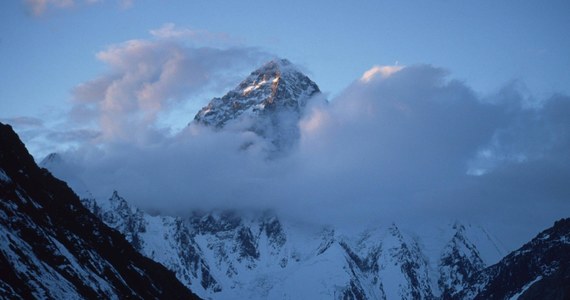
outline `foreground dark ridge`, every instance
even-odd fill
[[[445,295],[444,299],[517,299],[522,300],[529,299],[570,299],[570,218],[558,220],[552,227],[538,234],[535,238],[517,250],[510,253],[498,263],[487,268],[470,278],[468,287],[454,295]]]
[[[36,165],[32,157],[11,127],[0,123],[0,298],[19,299],[41,298],[50,299],[75,299],[79,298],[104,299],[199,299],[177,280],[174,274],[161,265],[139,254],[118,231],[109,228],[83,206],[79,199],[67,185]]]

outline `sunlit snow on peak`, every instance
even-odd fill
[[[268,83],[268,82],[267,78],[264,77],[261,81],[257,82],[255,82],[252,84],[248,86],[243,89],[242,95],[246,96],[247,95],[253,91],[258,89],[262,87],[266,84]],[[280,76],[275,76],[271,81],[272,85],[277,85],[280,79]]]

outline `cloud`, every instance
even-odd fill
[[[330,106],[317,109],[301,123],[302,137],[298,156],[303,182],[319,187],[300,198],[321,199],[329,204],[322,207],[347,207],[329,213],[345,213],[352,210],[362,215],[371,214],[386,216],[418,213],[418,196],[429,190],[440,190],[459,185],[466,175],[467,161],[475,155],[479,146],[488,142],[503,117],[499,107],[494,105],[481,103],[475,93],[463,83],[449,79],[443,70],[427,66],[410,66],[387,78],[377,77],[365,82],[357,81],[332,102]]]
[[[88,142],[98,137],[101,134],[98,132],[93,130],[83,129],[72,129],[74,130],[58,131],[51,131],[46,135],[46,139],[58,143],[75,143],[79,144]]]
[[[73,90],[73,106],[71,116],[74,121],[98,127],[101,131],[99,138],[103,140],[141,141],[161,135],[154,128],[160,115],[178,108],[181,102],[210,89],[216,89],[217,85],[227,86],[227,82],[233,82],[243,69],[255,64],[266,55],[254,48],[240,47],[222,48],[189,46],[177,40],[183,36],[190,38],[195,35],[190,31],[169,26],[153,31],[156,38],[147,40],[132,40],[110,46],[97,54],[97,58],[108,66],[109,71],[99,77],[78,86]],[[189,122],[193,116],[189,114],[185,122]]]
[[[5,118],[0,121],[11,125],[18,133],[21,139],[25,141],[27,149],[34,155],[36,159],[42,159],[47,155],[54,152],[62,151],[62,145],[64,149],[72,149],[90,143],[100,135],[99,131],[77,128],[71,128],[66,123],[58,124],[45,124],[42,120],[31,117],[17,117],[15,118]]]
[[[301,140],[288,156],[266,160],[264,140],[252,133],[234,130],[214,131],[194,124],[178,134],[150,143],[126,143],[122,140],[110,139],[103,144],[85,145],[63,155],[77,167],[72,173],[82,178],[98,197],[108,197],[114,189],[133,202],[147,209],[179,214],[198,209],[225,208],[272,208],[284,215],[307,222],[332,223],[342,226],[360,226],[366,223],[393,221],[412,222],[419,226],[427,222],[456,219],[492,225],[509,248],[514,248],[570,210],[570,191],[567,186],[570,168],[570,97],[557,95],[531,106],[514,85],[494,95],[483,97],[474,92],[466,83],[451,79],[445,70],[427,65],[406,66],[388,76],[369,76],[368,81],[357,80],[328,104],[313,100],[300,124]],[[112,116],[118,111],[121,116],[140,111],[154,113],[155,105],[145,106],[138,101],[147,80],[134,80],[138,89],[127,89],[131,102],[106,104],[100,97],[118,92],[113,90],[133,77],[127,75],[136,66],[153,74],[152,68],[140,64],[139,56],[152,61],[152,55],[140,50],[158,46],[137,43],[121,45],[102,54],[100,58],[118,70],[94,83],[94,91],[84,90],[83,103],[95,103],[102,114]],[[169,89],[168,98],[176,98],[178,91]],[[173,51],[170,46],[165,50],[154,50],[148,52]],[[134,73],[145,78],[137,68]],[[124,131],[136,135],[137,131]],[[243,144],[253,145],[244,149]]]
[[[298,179],[297,185],[283,187],[283,191],[298,191],[288,198],[301,200],[291,202],[297,205],[297,212],[316,211],[326,219],[344,220],[349,223],[356,219],[363,220],[407,219],[427,221],[441,219],[469,220],[496,228],[508,246],[518,245],[558,218],[565,217],[570,209],[570,191],[566,183],[570,174],[570,96],[560,95],[532,103],[518,85],[508,85],[494,96],[482,97],[473,92],[465,83],[450,79],[444,70],[428,66],[409,66],[385,78],[377,77],[367,81],[357,81],[334,100],[329,107],[319,107],[301,123],[303,136],[297,157],[300,168],[292,176]],[[312,202],[306,199],[314,199],[313,210],[307,208]]]
[[[23,0],[25,4],[31,13],[35,16],[40,16],[45,14],[48,10],[53,9],[66,9],[80,5],[90,5],[97,4],[103,2],[103,0]],[[118,0],[120,7],[124,9],[132,7],[134,3],[134,0]]]
[[[214,43],[224,43],[228,44],[238,42],[237,40],[226,33],[214,33],[206,30],[194,29],[184,27],[180,27],[172,23],[166,23],[160,28],[151,30],[150,34],[156,38],[162,39],[189,40],[194,42],[207,43],[211,44]]]
[[[495,131],[489,143],[480,149],[477,155],[471,162],[471,172],[475,174],[483,174],[491,171],[495,168],[505,164],[529,162],[544,159],[561,158],[561,155],[566,153],[565,149],[570,149],[570,134],[567,129],[570,119],[566,114],[570,109],[570,102],[568,96],[556,95],[547,100],[539,106],[527,106],[528,100],[521,96],[514,98],[519,100],[514,102],[508,101],[508,113],[510,120],[509,125]]]
[[[26,4],[32,13],[37,16],[41,15],[50,7],[58,8],[58,9],[71,7],[75,4],[74,0],[24,0]]]
[[[14,125],[26,142],[33,155],[41,160],[46,154],[79,148],[83,144],[100,146],[106,143],[130,143],[147,144],[158,143],[187,125],[193,118],[196,111],[214,95],[222,93],[234,85],[263,60],[268,59],[269,55],[255,48],[227,44],[225,47],[209,45],[218,38],[225,39],[225,34],[211,34],[198,30],[195,35],[188,33],[192,30],[168,24],[157,30],[151,30],[155,35],[146,39],[131,40],[109,46],[96,54],[96,58],[107,67],[105,72],[73,88],[69,106],[65,106],[69,111],[60,111],[52,110],[48,112],[50,121],[46,124],[40,119],[33,117],[4,118],[4,122]]]
[[[386,78],[399,71],[403,69],[405,67],[401,66],[374,66],[363,74],[360,80],[364,82],[368,82],[374,78],[375,76],[379,76],[382,78]]]
[[[33,128],[42,127],[44,124],[43,120],[40,119],[35,117],[24,116],[20,116],[18,117],[6,118],[2,118],[2,122],[7,123],[13,126],[24,128]]]
[[[134,0],[119,0],[119,5],[120,3],[121,8],[126,9],[131,8],[134,4]],[[96,1],[98,0],[94,0]]]

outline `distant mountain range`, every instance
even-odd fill
[[[187,288],[205,299],[570,299],[570,219],[560,220],[519,249],[507,254],[490,230],[474,224],[455,222],[438,226],[409,227],[404,224],[381,225],[355,232],[336,227],[299,224],[272,211],[193,211],[182,217],[150,214],[134,206],[116,190],[108,199],[94,198],[89,192],[89,187],[73,174],[65,173],[65,159],[56,154],[49,156],[40,164],[67,181],[81,196],[81,200],[63,183],[37,167],[9,126],[3,125],[0,129],[0,217],[1,257],[0,294],[6,297],[64,298],[195,298]],[[268,141],[270,158],[285,155],[299,139],[298,123],[309,101],[320,92],[318,86],[287,60],[274,60],[255,71],[234,89],[221,98],[215,98],[197,114],[190,126],[208,126],[218,130],[249,131]]]
[[[456,223],[414,232],[394,225],[372,228],[356,234],[346,234],[331,227],[308,228],[281,220],[270,212],[241,214],[236,212],[222,211],[195,214],[189,217],[152,216],[134,207],[115,192],[108,200],[100,204],[93,199],[84,199],[84,204],[109,225],[118,229],[142,253],[175,271],[179,279],[203,298],[216,299],[246,298],[251,299],[493,299],[537,299],[537,295],[548,295],[539,299],[564,299],[570,295],[568,267],[570,263],[570,219],[561,220],[519,249],[502,258],[501,248],[486,230],[478,226]]]

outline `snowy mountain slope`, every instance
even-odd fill
[[[469,285],[450,299],[570,299],[570,219],[563,219],[556,222],[553,227],[545,230],[519,249],[509,254],[499,262],[485,269],[474,276],[469,281]]]
[[[420,236],[400,229],[396,224],[364,230],[359,234],[342,234],[332,227],[305,227],[288,222],[269,212],[243,213],[224,211],[205,213],[196,213],[188,217],[150,216],[131,206],[115,192],[104,204],[93,206],[93,200],[84,200],[87,206],[98,213],[101,218],[121,231],[142,253],[175,271],[179,279],[202,297],[214,299],[232,299],[236,297],[255,299],[275,298],[280,299],[308,298],[361,299],[434,299],[450,289],[448,284],[460,276],[482,270],[486,265],[480,257],[476,244],[470,242],[485,234],[480,230],[456,223],[439,229],[438,243],[433,242],[433,235]],[[486,249],[493,241],[479,242]],[[496,252],[494,260],[500,259],[501,253]],[[464,281],[459,281],[458,285],[465,288]],[[425,247],[429,243],[431,250]]]
[[[252,73],[235,88],[222,97],[212,99],[209,104],[200,110],[194,118],[194,123],[220,128],[235,126],[247,131],[251,131],[270,141],[274,148],[272,151],[283,151],[293,146],[300,136],[298,125],[300,119],[309,99],[320,93],[318,86],[286,59],[277,59],[267,63]]]
[[[451,240],[445,248],[441,258],[440,267],[440,277],[437,282],[442,288],[444,297],[456,295],[465,289],[468,285],[468,281],[486,266],[477,248],[465,235],[465,227],[459,223],[454,225],[456,231]]]
[[[118,229],[145,255],[165,265],[176,273],[178,278],[202,297],[213,299],[232,299],[236,297],[254,299],[274,298],[279,299],[307,298],[360,299],[448,299],[525,298],[548,289],[564,294],[560,283],[569,279],[565,268],[554,268],[552,273],[522,268],[519,263],[504,264],[502,268],[488,266],[499,261],[504,253],[499,244],[486,230],[478,226],[456,222],[437,226],[382,226],[364,230],[358,234],[346,234],[334,227],[304,228],[267,212],[241,214],[234,212],[195,213],[188,217],[152,216],[132,206],[115,192],[107,201],[83,199],[86,206],[109,224]],[[514,286],[496,284],[505,276],[519,273],[528,275],[516,275],[520,282]],[[557,258],[556,263],[538,262],[540,266],[563,265],[565,250],[550,255]],[[541,239],[558,235],[558,242],[567,239],[562,233],[544,235]],[[505,286],[509,289],[497,296],[496,288]],[[517,251],[524,254],[531,250]],[[540,251],[528,255],[540,255]],[[494,279],[496,273],[503,274]]]
[[[175,275],[162,266],[142,256],[116,231],[108,227],[82,206],[78,198],[65,183],[58,180],[38,167],[10,126],[0,124],[0,271],[0,298],[21,299],[71,299],[94,298],[116,299],[123,298],[152,298],[197,299],[194,295],[176,279]]]

